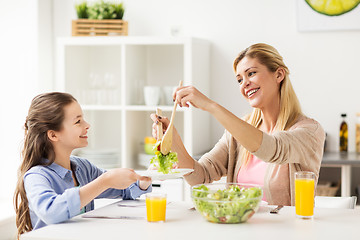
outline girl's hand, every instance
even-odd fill
[[[179,103],[180,107],[189,107],[189,103],[193,106],[197,108],[199,108],[207,112],[213,101],[207,97],[198,90],[193,86],[185,86],[183,87],[178,87],[174,93],[173,95],[173,99]]]
[[[147,186],[145,189],[149,186],[151,182],[151,178],[145,176],[141,176],[136,173],[133,169],[125,168],[116,168],[118,169],[114,169],[107,171],[104,175],[105,179],[105,183],[108,188],[123,189],[125,189],[138,180],[143,181],[141,188]]]
[[[151,180],[147,181],[139,181],[139,185],[140,189],[145,190],[149,187],[152,182],[151,181]]]
[[[170,122],[167,117],[162,117],[155,114],[151,114],[150,117],[153,121],[152,130],[152,136],[156,139],[158,139],[157,126],[158,123],[161,122],[163,127],[163,132],[164,134]]]

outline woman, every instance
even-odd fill
[[[179,168],[193,168],[194,172],[185,177],[190,185],[202,183],[207,183],[218,180],[223,176],[227,176],[227,182],[255,183],[263,186],[265,200],[270,204],[294,205],[294,172],[299,171],[311,171],[315,173],[317,182],[322,157],[325,134],[319,123],[303,115],[299,102],[293,89],[289,77],[289,71],[276,49],[269,45],[260,43],[253,45],[242,51],[234,61],[233,67],[240,88],[240,92],[254,109],[252,113],[241,119],[237,117],[229,111],[204,95],[193,86],[178,87],[174,94],[174,99],[182,107],[189,107],[189,104],[208,112],[216,118],[225,128],[225,133],[212,150],[206,154],[197,162],[188,154],[175,128],[174,132],[172,151],[178,152]],[[153,123],[153,135],[156,136],[156,122],[161,121],[165,129],[169,123],[168,119],[152,114]]]

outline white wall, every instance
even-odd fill
[[[349,133],[349,150],[354,151],[354,129],[355,113],[360,111],[359,77],[357,73],[359,61],[357,57],[360,53],[360,31],[350,31],[303,33],[297,32],[296,13],[296,0],[226,0],[222,1],[208,0],[124,0],[126,8],[125,19],[129,21],[129,35],[169,35],[172,27],[178,27],[183,35],[208,39],[212,44],[210,82],[212,98],[241,117],[251,109],[241,97],[232,70],[232,61],[238,52],[253,43],[264,42],[274,45],[283,56],[291,71],[291,78],[305,113],[319,121],[329,135],[329,149],[337,152],[340,113],[344,112],[348,113]],[[0,17],[0,79],[1,83],[0,106],[0,149],[1,153],[0,184],[0,198],[10,199],[16,182],[16,170],[18,166],[20,146],[23,136],[23,125],[30,101],[37,92],[52,89],[53,67],[52,57],[54,50],[53,45],[57,36],[71,36],[71,19],[75,19],[74,0],[22,0],[12,1],[0,0],[3,11]],[[214,120],[212,126],[212,142],[216,142],[223,132],[222,127]]]
[[[296,12],[296,0],[226,0],[222,1],[208,0],[124,0],[126,8],[125,19],[129,21],[129,35],[169,35],[172,27],[179,27],[181,35],[192,36],[207,39],[212,43],[211,54],[211,68],[210,77],[211,97],[241,117],[251,109],[241,97],[232,70],[232,62],[238,52],[251,44],[258,42],[265,42],[273,45],[280,51],[291,71],[291,78],[305,113],[319,121],[329,135],[329,149],[337,152],[340,113],[345,112],[349,115],[349,150],[354,151],[354,130],[355,113],[360,111],[360,78],[357,73],[360,53],[360,31],[346,31],[301,33],[297,31]],[[74,0],[22,0],[12,1],[0,0],[1,8],[6,9],[0,16],[0,80],[1,84],[0,105],[0,165],[0,199],[11,199],[16,180],[16,172],[19,162],[20,147],[23,136],[23,125],[30,101],[37,92],[50,90],[52,87],[54,42],[58,36],[71,36],[71,19],[75,19]],[[212,141],[214,144],[224,131],[217,122],[212,121]]]
[[[8,205],[8,208],[2,208],[1,217],[5,217],[8,213],[3,211],[6,209],[10,212],[12,211],[12,197],[17,179],[16,172],[20,162],[20,151],[24,133],[23,127],[30,102],[38,90],[38,55],[39,47],[38,40],[38,2],[35,0],[25,0],[9,1],[1,0],[0,4],[3,9],[7,9],[0,16],[0,27],[1,31],[0,42],[0,80],[1,84],[0,105],[0,150],[1,154],[0,163],[0,203]]]
[[[354,152],[355,148],[354,124],[356,112],[360,112],[360,78],[357,73],[358,61],[357,57],[360,53],[360,31],[298,32],[296,17],[296,0],[227,0],[223,1],[207,0],[151,0],[124,0],[126,9],[124,19],[129,21],[129,35],[169,35],[172,27],[180,26],[180,31],[183,35],[194,36],[207,39],[212,43],[210,83],[212,98],[241,117],[250,110],[246,102],[241,98],[232,70],[232,62],[238,52],[254,43],[261,42],[269,43],[277,48],[284,58],[291,72],[291,79],[305,113],[320,122],[329,136],[328,148],[333,151],[338,151],[338,131],[340,123],[340,115],[343,111],[348,114],[349,134],[349,150]],[[71,24],[69,17],[76,19],[72,1],[68,0],[64,1],[54,0],[61,11],[55,9],[54,16],[56,22],[55,29],[55,36],[71,36]],[[224,131],[217,122],[213,121],[212,126],[212,140],[214,144]]]

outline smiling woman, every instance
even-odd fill
[[[273,205],[294,205],[294,173],[299,170],[315,172],[317,181],[322,157],[325,134],[319,123],[305,116],[301,111],[300,105],[289,78],[289,71],[278,51],[270,45],[259,43],[251,46],[242,51],[234,61],[233,66],[240,91],[243,96],[253,108],[253,112],[241,119],[217,103],[207,97],[193,86],[178,87],[173,97],[176,102],[182,107],[189,107],[190,104],[211,114],[225,127],[225,133],[212,150],[201,157],[200,161],[195,161],[187,152],[178,133],[174,127],[174,136],[172,149],[178,153],[179,168],[191,168],[195,170],[184,178],[192,185],[202,183],[207,183],[218,180],[223,176],[227,176],[227,182],[247,183],[261,185],[264,191],[264,199]],[[156,123],[161,122],[166,130],[169,123],[168,119],[152,115],[154,137],[156,137]]]

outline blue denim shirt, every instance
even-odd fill
[[[54,163],[48,166],[36,166],[27,171],[24,177],[24,184],[28,201],[32,225],[34,230],[48,225],[65,221],[77,215],[81,212],[80,203],[79,187],[75,187],[71,171],[60,166]],[[73,156],[70,157],[72,169],[80,186],[83,186],[92,181],[106,171],[98,168],[85,159]],[[137,181],[127,188],[122,190],[116,189],[109,189],[100,194],[97,198],[112,198],[135,199],[141,195],[152,190],[151,186],[145,191],[139,188]],[[91,201],[85,208],[85,212],[89,211],[94,209],[94,201]]]

